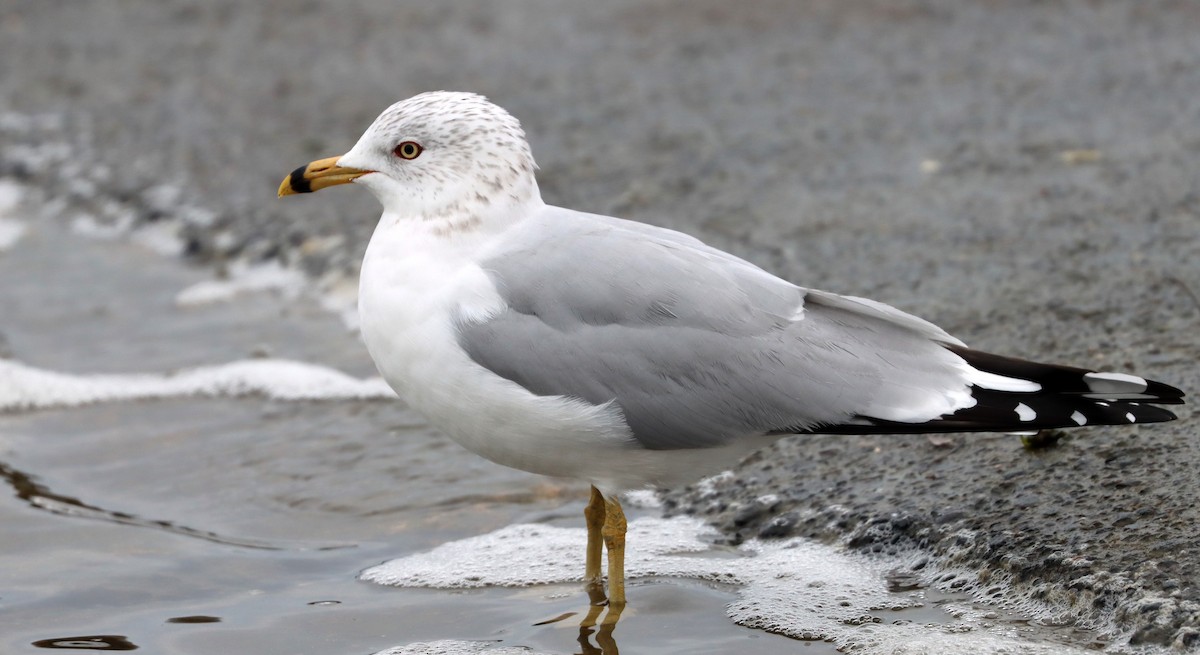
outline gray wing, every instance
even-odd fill
[[[546,215],[521,227],[482,263],[508,307],[485,320],[459,322],[459,342],[475,362],[539,395],[567,395],[598,404],[616,401],[637,440],[646,448],[663,449],[714,446],[741,436],[843,424],[860,416],[894,420],[927,420],[953,409],[967,383],[943,343],[959,343],[935,326],[881,304],[799,288],[737,258],[673,231],[548,207]]]

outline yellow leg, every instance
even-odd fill
[[[620,609],[624,607],[626,600],[624,584],[624,552],[627,523],[621,505],[617,499],[605,500],[605,517],[602,533],[608,556],[608,583],[610,615],[617,609],[617,615],[613,619],[619,617]]]
[[[589,503],[584,510],[588,538],[586,554],[585,575],[585,583],[598,586],[602,582],[601,561],[603,544],[601,535],[605,520],[605,502],[601,493],[593,485]]]

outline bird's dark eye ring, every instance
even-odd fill
[[[410,160],[414,159],[422,153],[423,149],[421,145],[412,141],[406,141],[397,145],[393,151],[395,155],[403,159]]]

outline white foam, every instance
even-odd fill
[[[55,131],[63,129],[61,117],[55,114],[28,114],[13,112],[0,113],[0,131],[22,132]]]
[[[359,328],[358,299],[358,280],[338,273],[334,273],[327,276],[318,282],[318,302],[321,308],[337,316],[345,328],[352,332],[357,332]]]
[[[718,487],[735,479],[734,473],[730,470],[726,470],[702,479],[695,483],[695,489],[701,498],[709,498],[717,493]]]
[[[755,502],[761,505],[769,507],[779,502],[781,498],[776,494],[765,494],[758,496],[755,500]]]
[[[537,652],[523,647],[515,647],[499,646],[494,642],[441,640],[432,642],[420,642],[380,651],[374,655],[476,655],[482,653],[489,655],[541,655]]]
[[[886,653],[890,655],[960,655],[964,654],[979,655],[1079,655],[1092,654],[1096,651],[1055,644],[1040,644],[1028,642],[1015,635],[998,632],[989,633],[978,631],[959,632],[941,631],[930,631],[924,626],[911,624],[903,626],[884,626],[868,628],[881,631],[895,632],[886,641],[886,645],[865,648],[864,653]]]
[[[183,253],[185,244],[180,235],[179,224],[171,221],[159,221],[145,224],[133,230],[130,235],[130,241],[159,255],[170,257],[177,257]]]
[[[974,655],[1083,655],[1092,652],[1059,645],[1032,644],[1011,636],[996,635],[970,631],[958,633],[952,632],[929,632],[926,626],[908,623],[908,625],[868,626],[859,629],[865,632],[881,629],[895,635],[879,647],[864,646],[854,652],[868,655],[875,653],[894,655],[961,655],[967,653]],[[495,642],[441,640],[430,642],[420,642],[379,651],[373,655],[545,655],[543,651],[537,651],[521,646],[503,646]]]
[[[75,216],[70,222],[70,228],[73,233],[88,238],[103,241],[115,241],[128,234],[133,224],[133,213],[125,212],[118,220],[108,223],[97,220],[96,216],[88,213],[81,213]]]
[[[651,509],[660,509],[663,505],[663,501],[658,491],[651,489],[636,489],[627,491],[622,494],[623,502],[626,507],[635,507]]]
[[[176,296],[175,303],[182,307],[197,306],[230,300],[245,293],[270,291],[282,293],[286,297],[295,298],[307,284],[307,280],[300,271],[283,267],[280,263],[272,261],[251,266],[239,263],[231,264],[228,279],[199,282],[184,289]]]
[[[13,219],[7,218],[0,216],[0,253],[10,250],[19,242],[26,232],[27,228],[23,222]]]
[[[282,400],[395,399],[394,393],[381,378],[358,379],[327,367],[294,361],[275,359],[253,359],[232,362],[227,364],[186,369],[172,374],[70,374],[35,368],[12,360],[0,360],[0,411],[7,411],[77,406],[103,402],[195,396],[236,397],[255,395]]]
[[[27,228],[24,222],[17,220],[13,216],[24,195],[24,188],[16,182],[10,180],[0,179],[0,253],[12,249],[26,232]]]
[[[381,584],[411,587],[450,588],[473,588],[491,586],[524,586],[582,580],[581,556],[586,542],[585,530],[534,524],[519,524],[505,527],[492,533],[443,544],[430,551],[394,560],[364,571],[360,578]],[[726,562],[723,569],[713,570],[711,564],[694,559],[677,557],[682,553],[698,553],[708,549],[708,545],[698,539],[705,531],[703,521],[693,518],[660,519],[643,518],[628,523],[627,543],[638,545],[626,552],[626,575],[631,578],[653,575],[679,575],[717,579],[732,575],[735,567]],[[520,561],[520,566],[504,565]]]
[[[142,199],[149,208],[158,212],[166,214],[174,211],[180,206],[180,202],[183,197],[183,188],[177,184],[163,183],[145,190],[142,194]]]
[[[859,653],[920,653],[928,655],[971,653],[1085,653],[1079,649],[1032,645],[968,612],[943,624],[921,624],[901,621],[891,612],[918,604],[914,596],[889,593],[886,581],[887,572],[906,563],[899,559],[866,556],[798,538],[781,541],[747,541],[731,557],[728,552],[708,557],[710,528],[694,517],[640,518],[628,524],[626,575],[631,579],[651,576],[682,577],[739,585],[738,598],[727,606],[727,613],[736,623],[801,639],[821,639],[833,642],[839,649]],[[492,533],[445,544],[427,552],[408,556],[365,570],[361,576],[364,580],[391,585],[455,589],[491,586],[520,586],[581,581],[586,534],[584,529],[525,524],[506,527]]]
[[[10,216],[19,205],[25,194],[25,190],[22,185],[12,180],[6,179],[0,179],[0,216]]]
[[[6,158],[11,161],[18,162],[27,170],[35,174],[44,173],[71,160],[75,153],[66,143],[41,143],[36,145],[17,144],[6,147]]]

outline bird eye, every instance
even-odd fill
[[[395,147],[393,152],[397,156],[407,160],[411,160],[416,158],[422,153],[423,149],[421,145],[412,141],[406,141],[399,144]]]

